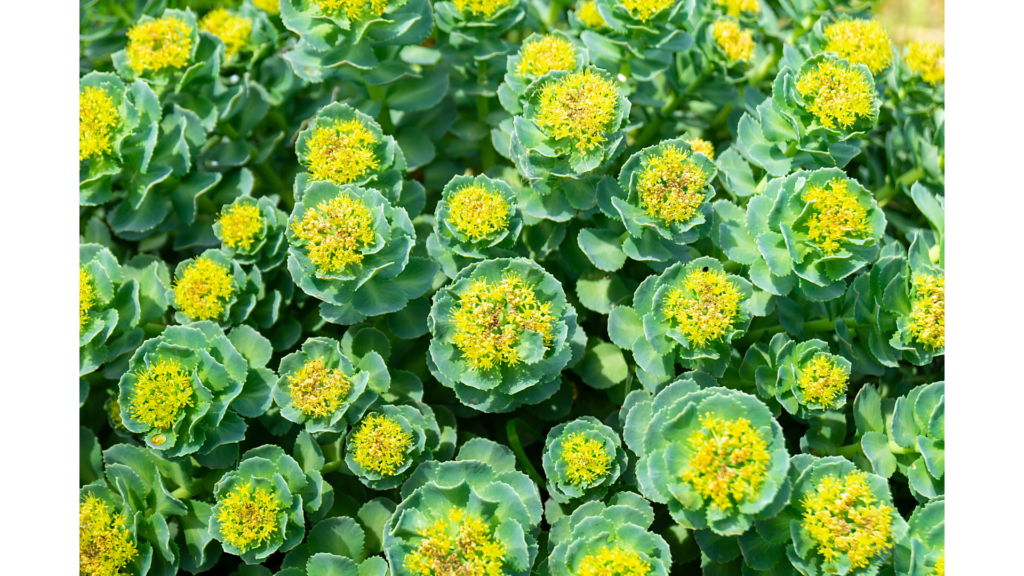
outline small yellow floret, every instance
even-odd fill
[[[892,49],[892,43],[881,23],[876,20],[846,19],[829,25],[823,30],[827,40],[824,51],[833,52],[852,63],[865,65],[874,75],[890,67],[893,58]]]
[[[568,435],[561,440],[561,459],[566,465],[566,473],[569,484],[576,485],[591,485],[605,477],[609,472],[611,459],[606,453],[603,443],[597,440],[588,438],[583,433],[575,432]]]
[[[90,493],[80,503],[79,531],[80,539],[80,576],[120,576],[128,563],[137,556],[138,551],[131,534],[125,526],[125,517],[120,513],[113,513],[107,503]]]
[[[819,482],[814,491],[803,499],[803,528],[815,543],[819,554],[827,561],[837,561],[841,555],[847,555],[853,569],[867,567],[873,557],[883,553],[891,547],[893,508],[880,502],[872,493],[866,475],[859,471],[853,471],[843,479],[828,475]]]
[[[452,506],[446,518],[439,519],[430,526],[419,531],[421,540],[417,549],[405,557],[404,567],[417,576],[503,576],[503,568],[506,546],[494,536],[492,529],[478,516]]]
[[[731,332],[733,323],[739,315],[741,294],[725,273],[712,269],[703,270],[695,268],[684,280],[682,285],[684,289],[673,287],[668,291],[663,310],[665,317],[675,321],[679,329],[694,346],[702,347],[710,342],[720,340]]]
[[[81,90],[79,95],[80,117],[80,161],[112,152],[113,134],[120,120],[120,115],[112,99],[105,89],[94,86],[88,86]]]
[[[796,88],[807,104],[808,111],[818,118],[822,125],[829,128],[849,127],[862,118],[869,117],[873,114],[875,98],[874,86],[858,70],[846,63],[823,59],[814,69],[808,71],[796,81]]]
[[[944,348],[944,323],[945,319],[944,286],[944,276],[916,275],[913,282],[912,309],[910,319],[909,330],[914,339],[933,350]]]
[[[520,77],[531,75],[539,77],[551,71],[570,70],[576,68],[576,47],[571,41],[559,36],[548,34],[524,44],[519,53],[519,60],[516,67],[516,75]]]
[[[669,145],[659,153],[646,158],[637,180],[637,188],[642,206],[647,214],[664,221],[666,225],[678,222],[687,222],[697,214],[701,205],[705,202],[705,188],[708,176],[692,159],[690,152],[685,152],[674,146]]]
[[[205,15],[199,23],[200,29],[212,33],[224,42],[227,56],[231,56],[239,52],[246,44],[252,31],[252,19],[233,14],[222,8],[218,8]]]
[[[660,12],[676,4],[677,0],[621,0],[622,4],[630,13],[634,17],[643,22],[647,22]]]
[[[381,16],[387,8],[387,0],[316,0],[316,2],[323,12],[330,14],[343,13],[349,20],[355,20],[372,18]]]
[[[149,69],[155,72],[168,68],[180,68],[189,62],[192,45],[191,28],[186,22],[174,17],[166,17],[138,23],[126,32],[129,42],[126,51],[126,57],[129,65],[138,75]]]
[[[705,155],[710,160],[714,160],[715,154],[714,146],[709,142],[698,137],[686,141],[690,146],[694,153],[699,153]]]
[[[651,570],[651,566],[635,551],[618,548],[610,548],[603,546],[596,554],[589,554],[581,560],[578,571],[578,576],[647,576]]]
[[[462,13],[477,16],[491,17],[504,8],[511,5],[519,0],[454,0],[454,4]]]
[[[939,559],[936,563],[932,572],[929,576],[945,576],[945,555],[943,550],[941,555]]]
[[[751,30],[742,30],[735,20],[721,19],[715,22],[713,26],[713,35],[718,45],[732,62],[749,60],[754,49],[754,44]]]
[[[271,14],[279,14],[279,0],[253,0],[254,5],[259,8]]]
[[[180,278],[175,280],[174,291],[176,308],[193,320],[214,320],[221,316],[234,292],[234,286],[231,271],[228,267],[220,264],[205,256],[201,256],[185,267]]]
[[[218,220],[220,224],[220,233],[223,244],[234,249],[249,250],[256,236],[263,229],[264,220],[258,205],[250,203],[240,203],[226,206],[221,213]]]
[[[541,89],[537,115],[533,120],[553,138],[559,140],[565,138],[571,139],[579,152],[585,153],[599,146],[605,140],[615,118],[618,106],[619,92],[614,82],[589,69],[561,76],[555,81],[546,83]]]
[[[313,417],[323,417],[333,415],[342,405],[350,390],[351,384],[348,378],[341,369],[327,369],[322,359],[318,358],[306,362],[295,375],[288,375],[290,395],[294,406],[305,415]]]
[[[922,42],[914,41],[907,44],[908,52],[906,62],[911,71],[921,74],[923,80],[929,84],[936,85],[944,82],[944,47],[934,42]]]
[[[89,312],[94,308],[97,303],[97,293],[93,283],[93,278],[90,272],[83,268],[80,268],[80,333],[84,332],[89,320]]]
[[[808,203],[814,202],[811,215],[807,222],[809,238],[826,253],[830,255],[838,251],[842,243],[855,238],[862,238],[871,233],[870,223],[866,208],[859,202],[857,196],[849,189],[848,180],[837,177],[824,186],[810,185],[803,196],[803,200]]]
[[[849,379],[849,373],[845,367],[841,365],[828,355],[820,354],[815,357],[802,368],[798,383],[807,404],[818,404],[827,409],[834,407],[838,399],[846,392]]]
[[[512,366],[521,361],[518,350],[520,340],[525,331],[530,330],[540,333],[545,347],[553,341],[552,327],[554,319],[551,313],[551,303],[540,303],[532,286],[528,285],[519,274],[512,272],[506,274],[500,282],[491,282],[485,279],[475,280],[469,289],[459,295],[459,307],[451,315],[456,328],[453,340],[475,370],[483,370],[502,365]]]
[[[365,469],[370,470],[382,476],[392,476],[406,460],[406,450],[411,446],[413,439],[412,435],[404,431],[397,421],[386,415],[378,413],[371,413],[363,419],[359,429],[351,439],[349,449],[354,461]]]
[[[225,542],[244,552],[269,540],[280,530],[279,523],[282,511],[280,503],[272,492],[260,487],[254,489],[250,483],[237,486],[218,502],[220,506],[217,515]]]
[[[760,10],[761,6],[759,0],[717,0],[717,4],[726,8],[728,14],[738,18],[741,12],[756,12]]]
[[[377,141],[376,136],[368,129],[360,119],[352,119],[331,124],[317,125],[308,143],[307,167],[312,181],[329,181],[339,184],[353,183],[379,167],[379,161],[373,148]]]
[[[194,406],[192,379],[192,371],[172,357],[161,357],[147,367],[138,369],[134,374],[136,381],[134,391],[130,399],[129,411],[135,419],[153,428],[168,429],[173,426],[181,410],[187,406]]]
[[[359,199],[344,194],[336,198],[318,204],[316,208],[307,210],[300,222],[293,224],[293,232],[298,239],[306,243],[309,258],[319,272],[339,272],[351,265],[359,265],[363,259],[362,249],[374,243],[373,215],[368,207]]]
[[[701,496],[712,501],[710,505],[721,510],[726,510],[745,501],[757,500],[758,490],[763,482],[771,459],[765,440],[749,420],[741,417],[733,420],[724,420],[709,412],[699,416],[703,428],[693,433],[688,441],[694,452],[682,476],[683,480],[690,483]]]
[[[585,0],[576,4],[576,16],[586,27],[597,30],[607,28],[607,23],[596,8],[596,3],[592,0]]]
[[[484,185],[474,183],[460,188],[453,193],[449,199],[449,211],[448,222],[458,231],[476,241],[492,236],[495,232],[506,229],[508,221],[509,204],[501,194],[487,189]]]

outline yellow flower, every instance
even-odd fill
[[[818,553],[827,561],[834,561],[844,554],[848,556],[853,569],[867,567],[873,557],[886,551],[891,545],[891,527],[894,510],[877,499],[872,493],[866,475],[859,471],[852,471],[843,480],[833,476],[825,476],[810,494],[803,499],[803,528],[816,545]]]
[[[309,259],[316,266],[318,271],[330,273],[340,272],[350,265],[359,265],[364,257],[361,250],[374,244],[373,214],[362,200],[343,194],[339,197],[319,203],[315,209],[308,209],[301,220],[293,225],[293,232],[298,239],[306,243]]]
[[[307,416],[316,417],[323,417],[333,415],[341,406],[350,391],[351,382],[341,369],[327,369],[322,359],[318,358],[306,362],[295,375],[288,375],[290,394],[293,404],[298,410]]]
[[[708,176],[692,159],[690,152],[684,152],[674,146],[669,145],[657,154],[646,158],[638,176],[637,187],[642,206],[648,215],[661,219],[667,224],[678,222],[686,222],[694,217],[705,200],[705,187]]]
[[[489,190],[484,185],[475,183],[460,188],[453,193],[449,199],[449,211],[448,222],[458,231],[475,241],[492,236],[495,232],[506,229],[508,221],[509,204],[500,193]]]
[[[187,406],[194,406],[192,379],[192,371],[177,360],[171,357],[161,357],[147,367],[138,369],[134,374],[136,381],[135,388],[130,399],[129,411],[135,419],[153,428],[169,429],[173,426],[181,410]]]
[[[175,280],[174,291],[176,307],[186,316],[193,320],[210,320],[220,318],[235,290],[230,269],[226,266],[219,264],[208,257],[202,256],[185,267],[180,278]]]
[[[459,308],[451,314],[456,328],[453,341],[474,368],[478,370],[503,365],[514,365],[521,361],[517,348],[524,332],[530,330],[541,333],[545,347],[553,341],[551,303],[539,303],[534,290],[518,273],[508,272],[499,283],[481,279],[474,281],[468,290],[459,295]]]
[[[168,68],[179,68],[189,63],[192,46],[191,28],[185,21],[169,16],[158,19],[137,23],[126,33],[129,41],[126,51],[126,57],[129,65],[138,75],[147,70],[156,72]]]
[[[463,13],[467,13],[474,16],[483,16],[488,18],[494,15],[499,11],[504,8],[511,5],[519,0],[454,0],[455,6]]]
[[[370,18],[382,16],[387,7],[387,0],[316,0],[316,2],[323,12],[331,14],[344,12],[348,19],[355,20],[362,18]]]
[[[353,183],[379,167],[379,161],[374,150],[377,138],[358,118],[329,124],[317,124],[308,142],[308,152],[306,160],[311,180],[320,181],[331,181],[337,184]]]
[[[936,85],[944,82],[944,47],[936,43],[914,41],[907,44],[908,54],[907,52],[906,62],[911,71],[921,74],[923,80],[929,84]]]
[[[90,493],[80,503],[79,535],[80,539],[80,576],[119,576],[123,574],[122,569],[139,554],[131,534],[125,526],[125,517],[120,513],[113,513],[106,503]]]
[[[233,14],[222,8],[218,8],[205,15],[199,23],[200,29],[212,33],[224,42],[227,56],[231,56],[239,52],[246,45],[252,30],[252,19]]]
[[[892,62],[892,43],[881,23],[876,20],[846,19],[829,25],[823,30],[827,40],[825,47],[825,51],[836,53],[841,57],[855,64],[864,64],[874,75],[888,68]]]
[[[686,141],[690,146],[694,153],[704,154],[709,160],[714,160],[715,154],[714,146],[709,142],[698,137]]]
[[[225,206],[218,219],[220,226],[220,233],[223,244],[235,249],[249,250],[256,236],[262,229],[264,221],[258,206],[252,203],[241,203]]]
[[[718,45],[732,62],[749,60],[754,49],[754,45],[751,30],[742,30],[736,21],[728,19],[719,19],[713,25],[713,35]]]
[[[642,22],[647,22],[657,14],[662,11],[676,4],[677,0],[622,0],[622,5],[636,18]]]
[[[943,550],[941,555],[939,559],[936,563],[932,572],[929,576],[945,576],[945,555]]]
[[[843,243],[855,238],[862,238],[871,233],[870,224],[866,209],[858,200],[857,196],[849,190],[848,181],[837,176],[825,186],[809,185],[802,199],[808,203],[814,203],[811,210],[811,215],[807,222],[809,238],[826,253],[830,255],[838,251]]]
[[[220,505],[217,515],[225,542],[244,552],[270,540],[274,534],[279,532],[281,505],[272,492],[262,487],[253,488],[251,484],[239,484],[217,503]]]
[[[365,469],[370,470],[382,476],[393,476],[406,459],[406,451],[414,441],[412,435],[404,431],[397,421],[386,415],[378,413],[371,413],[362,420],[360,427],[355,433],[350,441],[349,449],[354,461]]]
[[[944,347],[944,276],[916,275],[913,280],[912,310],[910,318],[909,331],[914,338],[926,347],[933,350]]]
[[[528,75],[541,76],[551,71],[564,70],[573,70],[576,66],[576,46],[565,38],[551,34],[547,34],[524,44],[519,53],[519,60],[516,67],[516,75],[523,78]]]
[[[695,451],[682,475],[683,480],[690,483],[701,496],[711,501],[710,505],[720,510],[726,510],[745,501],[756,501],[758,491],[765,478],[770,461],[767,443],[750,421],[742,417],[731,420],[722,419],[709,412],[699,416],[703,428],[693,433],[687,441]]]
[[[635,551],[618,548],[610,548],[603,546],[596,554],[589,554],[581,560],[578,571],[578,576],[647,576],[651,570],[651,566]]]
[[[596,8],[596,3],[592,0],[585,0],[576,4],[576,16],[586,27],[597,30],[607,28],[607,24]]]
[[[506,550],[504,544],[495,538],[492,530],[476,515],[452,506],[445,518],[438,519],[430,526],[419,531],[421,540],[417,549],[405,557],[404,567],[417,576],[503,576],[504,557]]]
[[[561,458],[565,465],[569,484],[576,485],[590,485],[605,477],[608,473],[611,460],[606,453],[603,443],[597,440],[588,438],[583,433],[575,432],[569,434],[562,439],[560,444],[562,449]]]
[[[760,10],[760,4],[759,0],[717,0],[718,5],[726,8],[728,14],[738,18],[741,12],[756,12]]]
[[[80,161],[110,153],[112,149],[114,132],[120,120],[120,115],[112,99],[105,89],[94,86],[88,86],[81,90],[79,95],[80,117]]]
[[[694,346],[702,347],[710,342],[720,340],[731,332],[733,323],[739,315],[741,294],[725,273],[712,269],[694,269],[684,280],[682,286],[695,296],[690,296],[678,287],[669,288],[664,304],[663,313],[667,318],[676,322],[679,329]]]
[[[849,379],[849,372],[832,358],[825,354],[819,354],[801,368],[798,383],[807,404],[820,404],[824,409],[829,409],[835,406],[839,397],[846,392]]]
[[[94,281],[90,272],[83,268],[80,268],[80,333],[84,332],[89,320],[89,312],[94,308],[97,303],[97,292],[94,286]]]
[[[826,127],[834,129],[838,126],[845,128],[852,125],[861,118],[870,117],[873,113],[875,98],[874,86],[856,69],[847,63],[825,59],[819,62],[817,67],[808,71],[796,81],[796,88],[807,103],[808,110]]]
[[[259,8],[271,14],[279,14],[279,0],[253,0],[254,5]]]
[[[547,130],[549,136],[557,140],[568,138],[572,140],[577,150],[584,153],[600,146],[613,126],[619,101],[619,92],[614,82],[589,69],[563,75],[553,82],[548,82],[541,88],[537,115],[534,119],[538,126]]]

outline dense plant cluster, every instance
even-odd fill
[[[85,575],[392,576],[944,575],[944,63],[942,46],[919,41],[897,47],[864,0],[81,0],[80,72],[80,574]]]

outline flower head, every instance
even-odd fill
[[[323,417],[333,414],[339,409],[346,398],[351,388],[351,384],[348,378],[341,369],[327,369],[322,358],[317,358],[308,361],[294,374],[288,375],[290,395],[295,407],[305,415],[315,417]]]
[[[642,206],[649,215],[661,219],[667,224],[688,221],[694,217],[705,200],[705,187],[708,176],[692,159],[690,151],[683,151],[674,146],[667,146],[659,153],[648,157],[639,173],[637,186]]]
[[[622,4],[630,13],[633,16],[642,22],[647,22],[660,12],[676,4],[677,0],[622,0]]]
[[[219,318],[224,311],[235,290],[230,269],[206,256],[202,256],[184,267],[180,278],[176,278],[173,289],[176,307],[184,314],[194,320],[207,320]]]
[[[80,503],[79,531],[80,541],[80,575],[85,576],[120,576],[128,563],[139,554],[131,534],[125,525],[125,517],[120,513],[114,513],[108,504],[93,494],[89,494]]]
[[[566,465],[566,473],[568,482],[574,485],[591,484],[601,479],[609,473],[611,458],[606,454],[604,445],[600,441],[590,438],[579,432],[567,434],[561,441],[561,457]]]
[[[192,29],[185,21],[171,16],[137,23],[127,31],[128,43],[126,57],[129,65],[138,75],[147,70],[157,72],[167,68],[179,68],[187,64],[191,56],[192,44]]]
[[[359,428],[353,435],[350,441],[349,450],[353,459],[362,467],[384,476],[394,475],[398,469],[406,460],[406,452],[412,443],[412,435],[402,429],[401,425],[391,417],[378,413],[371,413],[363,419]]]
[[[932,42],[924,42],[914,41],[907,44],[907,51],[906,62],[911,71],[921,74],[922,79],[929,84],[935,85],[943,83],[945,71],[944,62],[944,49],[942,45]]]
[[[667,293],[663,310],[664,316],[676,322],[680,331],[693,343],[701,347],[711,342],[719,340],[726,336],[740,313],[740,292],[725,273],[705,267],[704,269],[695,269],[686,276],[682,285],[683,289],[676,287],[670,288]]]
[[[833,561],[843,554],[847,556],[853,569],[867,567],[874,556],[881,554],[891,547],[892,534],[893,508],[879,501],[872,492],[866,475],[859,471],[853,471],[842,478],[832,475],[824,476],[800,504],[804,507],[802,526],[816,546],[818,553],[827,561]]]
[[[607,24],[597,9],[596,4],[593,0],[585,0],[577,3],[575,11],[577,17],[586,27],[597,30],[607,28]]]
[[[519,60],[516,66],[516,75],[523,77],[530,75],[539,77],[553,70],[573,70],[576,66],[576,56],[577,48],[573,43],[564,37],[551,34],[547,34],[525,43],[519,53]]]
[[[80,268],[80,292],[79,296],[80,310],[80,333],[84,331],[89,319],[89,312],[94,308],[97,303],[97,293],[93,283],[94,281],[91,273],[84,268]]]
[[[519,0],[454,0],[454,4],[462,13],[477,16],[491,17],[504,8]]]
[[[716,42],[729,59],[734,62],[744,60],[749,60],[754,49],[752,32],[748,30],[742,30],[737,22],[731,19],[719,19],[713,25],[712,31]]]
[[[767,449],[768,443],[746,418],[726,419],[720,418],[711,413],[705,413],[699,417],[703,427],[692,434],[688,441],[695,451],[682,475],[682,479],[692,484],[695,490],[711,502],[711,506],[724,510],[748,500],[754,500],[765,478],[771,457]]]
[[[120,120],[120,115],[112,98],[105,89],[95,86],[86,86],[79,93],[80,121],[80,161],[86,159],[103,155],[111,152],[115,130]]]
[[[373,224],[373,215],[364,202],[345,193],[328,201],[321,202],[315,209],[306,210],[302,220],[293,224],[293,231],[296,237],[305,242],[310,261],[322,272],[339,272],[351,265],[359,265],[363,259],[362,249],[373,244],[375,239]]]
[[[489,237],[498,231],[503,230],[507,227],[509,215],[509,203],[500,192],[490,190],[481,183],[473,183],[457,189],[451,196],[448,202],[449,206],[448,222],[457,230],[475,241]]]
[[[217,515],[225,542],[243,551],[243,552],[271,539],[274,534],[279,531],[279,519],[282,512],[280,504],[272,492],[262,487],[254,487],[250,484],[242,484],[238,485],[224,497],[218,501],[219,507]]]
[[[818,354],[802,368],[798,384],[807,404],[819,404],[826,409],[835,407],[837,399],[846,392],[849,379],[849,372],[846,368],[835,361],[829,354]]]
[[[359,118],[336,121],[332,124],[317,124],[308,142],[307,166],[312,181],[329,181],[339,184],[353,183],[379,167],[380,162],[373,147],[379,142],[376,137]]]
[[[233,14],[222,8],[217,8],[207,13],[199,22],[200,29],[212,33],[224,42],[227,56],[231,56],[239,52],[246,44],[252,31],[252,19]]]
[[[694,153],[704,154],[709,160],[714,160],[715,152],[713,144],[699,137],[694,138],[686,141],[690,146]]]
[[[874,75],[888,68],[892,62],[892,43],[881,23],[876,20],[852,19],[844,19],[826,26],[824,31],[827,41],[824,47],[825,51],[832,52],[855,64],[864,64]]]
[[[613,81],[590,69],[563,75],[541,87],[537,116],[533,119],[542,129],[546,129],[551,137],[558,140],[565,138],[570,139],[578,151],[585,153],[597,147],[605,141],[615,119],[619,96],[618,90]]]
[[[913,283],[912,307],[910,318],[909,331],[913,338],[928,348],[935,350],[944,347],[945,322],[944,283],[944,277],[922,274],[914,276]]]
[[[253,4],[257,7],[271,14],[279,14],[279,0],[253,0]]]
[[[813,242],[827,254],[833,254],[839,250],[842,243],[855,238],[863,238],[871,233],[870,223],[866,208],[860,204],[857,197],[849,188],[848,181],[836,176],[824,186],[809,185],[802,197],[805,202],[812,203],[811,214],[807,221],[808,235]]]
[[[362,18],[382,16],[387,7],[387,0],[316,0],[316,2],[323,12],[330,14],[343,13],[351,20],[356,20]]]
[[[135,373],[136,382],[134,392],[129,399],[129,411],[135,419],[151,427],[165,429],[172,428],[182,408],[195,405],[192,383],[192,371],[173,357],[161,357],[144,368],[138,369]]]
[[[244,250],[249,250],[256,236],[262,229],[265,223],[257,203],[234,203],[225,207],[218,218],[220,225],[220,233],[223,244],[235,249],[240,248]]]
[[[739,17],[741,12],[756,12],[760,10],[760,4],[759,0],[717,0],[717,4],[725,8],[728,14],[734,17]]]
[[[579,576],[647,576],[651,570],[651,565],[647,562],[635,551],[604,546],[596,553],[587,555],[581,560],[578,572]]]
[[[827,128],[849,127],[861,119],[872,115],[875,99],[874,88],[865,76],[852,66],[844,62],[826,59],[819,61],[816,67],[805,72],[796,82],[797,90],[807,103],[808,110]]]
[[[457,507],[452,507],[445,518],[441,518],[418,533],[422,539],[417,549],[405,557],[404,568],[419,576],[459,575],[474,576],[502,576],[506,546],[495,537],[491,528],[478,516]]]

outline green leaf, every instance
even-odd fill
[[[317,553],[310,557],[306,566],[306,570],[307,576],[359,576],[359,572],[357,564],[348,558],[328,553]]]
[[[606,389],[622,382],[629,376],[629,369],[621,349],[616,345],[606,342],[600,342],[586,352],[579,366],[578,370],[585,384],[598,389]]]
[[[236,327],[228,334],[228,338],[237,351],[245,358],[250,368],[264,367],[270,361],[273,351],[271,342],[250,326],[242,325]]]
[[[610,272],[620,269],[626,261],[626,255],[622,249],[622,244],[617,234],[610,230],[604,229],[582,229],[578,236],[578,244],[591,262],[599,269]]]
[[[644,336],[643,322],[637,313],[632,307],[624,306],[615,306],[610,312],[608,320],[608,333],[611,340],[621,348],[631,350],[637,339]]]
[[[854,416],[858,432],[862,434],[873,432],[885,433],[885,424],[882,413],[881,404],[881,399],[874,385],[868,384],[863,387],[856,397],[854,403]]]
[[[593,280],[580,279],[576,286],[576,292],[582,304],[589,309],[602,314],[609,314],[613,307],[629,299],[630,293],[620,278],[613,273],[604,277]]]
[[[888,438],[884,433],[873,431],[865,434],[861,440],[861,446],[872,465],[876,474],[885,478],[890,478],[897,468],[897,462],[895,457],[889,449]]]
[[[364,557],[364,549],[365,535],[362,528],[354,519],[347,517],[336,517],[323,520],[311,529],[307,538],[307,543],[311,554],[316,554],[322,552],[330,552],[358,562]]]

